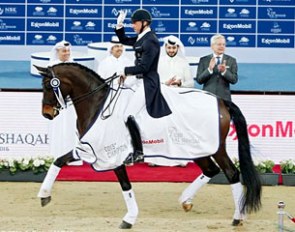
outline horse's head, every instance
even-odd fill
[[[67,80],[63,78],[58,76],[55,72],[55,68],[51,67],[45,68],[34,65],[40,74],[43,78],[42,83],[43,92],[42,107],[42,115],[46,118],[50,119],[51,120],[59,114],[59,110],[63,107],[65,106],[65,98],[69,93],[70,89],[70,85]]]
[[[97,110],[98,106],[108,91],[109,87],[108,83],[113,80],[116,76],[110,78],[106,81],[103,79],[92,70],[84,66],[77,63],[61,63],[51,67],[45,68],[39,67],[34,65],[38,71],[43,77],[42,83],[43,89],[42,112],[43,116],[51,120],[59,114],[59,110],[66,107],[66,100],[69,95],[77,111],[77,107],[81,108],[81,111],[85,111],[85,107],[82,107],[87,103],[96,108],[93,111]]]

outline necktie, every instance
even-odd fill
[[[220,57],[216,57],[217,59],[217,65],[221,64],[221,62]]]

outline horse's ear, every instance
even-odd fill
[[[40,66],[33,65],[38,71],[40,74],[40,75],[44,76],[47,75],[48,71],[48,69],[43,67],[38,67]]]

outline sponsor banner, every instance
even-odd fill
[[[116,20],[105,20],[103,21],[104,25],[104,30],[105,32],[109,32],[113,33],[113,35],[115,34],[114,31],[117,23]],[[125,32],[129,34],[134,32],[134,31],[132,27],[131,21],[128,19],[127,18],[124,22],[124,24]]]
[[[179,0],[56,0],[18,0],[12,1],[4,0],[0,7],[0,32],[8,32],[25,33],[25,38],[31,38],[28,40],[24,39],[25,45],[45,45],[46,41],[38,41],[38,38],[32,38],[32,34],[39,32],[53,34],[63,33],[62,39],[66,39],[66,34],[77,33],[83,38],[72,45],[83,46],[86,40],[91,42],[92,38],[86,39],[83,34],[99,33],[100,39],[109,38],[108,33],[113,33],[120,10],[127,10],[127,15],[124,24],[127,34],[133,35],[134,31],[130,19],[133,12],[140,7],[149,10],[153,19],[152,28],[157,34],[175,34],[184,38],[183,44],[190,47],[197,46],[203,47],[208,45],[204,37],[211,36],[217,33],[223,34],[229,37],[228,46],[238,48],[242,47],[249,48],[257,47],[280,48],[291,48],[295,37],[295,4],[294,0]],[[269,37],[273,35],[284,36],[293,36],[287,38],[290,42],[273,42],[265,44],[260,37]],[[276,56],[278,61],[282,60],[281,57]],[[96,42],[104,42],[104,39]],[[247,50],[243,55],[247,56]]]
[[[5,0],[1,1],[1,4],[4,3],[10,3],[8,4],[13,3],[24,3],[27,1],[25,0]]]
[[[255,6],[257,4],[256,1],[257,0],[220,0],[220,5],[251,5]]]
[[[119,11],[122,10],[127,11],[127,13],[126,20],[130,20],[132,14],[136,9],[140,8],[140,5],[133,6],[125,5],[114,5],[110,6],[105,6],[104,9],[104,18],[110,18],[114,20],[115,19],[119,16]],[[116,19],[115,22],[116,24]]]
[[[215,34],[181,34],[180,37],[181,41],[183,42],[184,46],[191,47],[196,47],[194,46],[201,47],[210,47],[210,38]]]
[[[273,5],[288,6],[295,6],[294,0],[258,0],[258,4],[261,5]]]
[[[212,18],[216,19],[217,17],[217,7],[190,7],[182,6],[181,9],[181,17],[179,17],[183,19],[186,18],[203,18],[207,19]]]
[[[258,31],[259,33],[276,34],[290,34],[294,35],[294,20],[293,22],[285,21],[259,21],[258,24]]]
[[[22,92],[0,92],[0,106],[1,104],[0,113],[0,157],[14,157],[19,156],[23,157],[38,156],[45,156],[49,154],[48,124],[49,120],[44,118],[41,114],[42,93]]]
[[[146,9],[150,12],[153,19],[158,18],[169,18],[167,19],[175,18],[179,18],[179,7],[177,6],[168,6],[170,7],[162,6],[145,6],[145,10]]]
[[[17,5],[5,4],[1,4],[0,9],[0,16],[18,17],[24,17],[25,15],[25,5]]]
[[[253,20],[246,21],[244,20],[220,20],[219,23],[219,29],[220,33],[255,33],[256,29],[256,22]]]
[[[66,0],[66,2],[65,0],[66,4],[75,4],[79,5],[90,4],[102,4],[103,0]]]
[[[256,18],[256,7],[220,7],[219,18],[225,19],[229,18],[229,19],[233,18],[242,19],[251,19]]]
[[[212,33],[212,34],[216,32],[217,30],[217,21],[215,20],[204,20],[206,19],[200,20],[195,20],[191,19],[193,20],[181,20],[181,32],[188,33]]]
[[[141,0],[104,0],[104,4],[125,4],[123,5],[128,4],[135,4],[139,5],[141,4]]]
[[[25,33],[16,33],[4,32],[0,32],[0,45],[24,45],[25,43]]]
[[[27,20],[28,24],[27,22],[28,31],[50,31],[54,32],[55,31],[62,32],[63,30],[63,20],[61,19],[51,19],[53,18],[44,19],[38,18],[34,19],[30,18]]]
[[[55,45],[55,44],[63,39],[63,33],[41,33],[38,32],[34,33],[28,33],[27,36],[27,44],[30,45],[51,45],[51,46]]]
[[[217,0],[181,0],[182,5],[196,5],[194,4],[203,5],[217,5]]]
[[[101,18],[102,14],[102,7],[100,6],[92,6],[84,5],[86,6],[74,5],[69,5],[71,6],[66,6],[66,17],[70,17],[79,18],[83,17],[90,18]]]
[[[245,117],[247,122],[249,137],[252,149],[252,155],[256,160],[271,159],[277,163],[282,160],[291,158],[295,160],[295,104],[294,106],[295,96],[265,95],[233,95],[233,101],[239,106]],[[236,132],[232,124],[227,139],[227,150],[229,155],[236,157],[238,153],[237,148],[237,141]]]
[[[157,33],[166,33],[164,32],[171,33],[177,33],[179,30],[178,20],[153,20],[153,30]]]
[[[73,20],[75,19],[68,19],[70,20],[66,20],[66,31],[72,32],[75,31],[85,32],[90,31],[97,32],[101,30],[101,20],[93,19],[79,19]]]
[[[43,5],[39,4],[41,5],[28,5],[27,12],[28,17],[63,17],[64,9],[65,8],[61,5]]]
[[[295,99],[295,95],[233,95],[233,100],[240,108],[246,118],[252,154],[255,160],[271,159],[277,163],[285,159],[295,159],[295,107],[294,103]],[[49,146],[50,140],[48,136],[48,126],[49,120],[44,118],[41,114],[41,108],[42,92],[0,92],[0,158],[5,157],[20,156],[24,157],[37,156],[45,156],[49,155]],[[227,148],[228,154],[232,157],[237,157],[237,137],[235,127],[231,124],[227,140]],[[144,143],[162,143],[161,139],[157,140],[152,140],[144,141]]]
[[[66,33],[65,38],[68,41],[73,45],[86,46],[90,43],[101,41],[102,35],[103,34],[99,33],[96,32],[91,34],[89,33],[78,33],[80,34],[72,33]]]
[[[287,8],[288,7],[281,8],[283,7],[262,7],[258,8],[258,14],[260,19],[275,19],[273,20],[280,19],[289,19],[291,20],[295,18],[295,12],[293,7]]]
[[[245,35],[229,34],[231,35],[225,34],[227,35],[224,35],[226,39],[226,46],[229,47],[255,47],[255,40],[256,36],[254,35]]]
[[[173,5],[177,5],[179,4],[179,0],[169,0],[169,3],[165,1],[161,0],[142,0],[143,8],[145,8],[144,4],[145,5],[169,5],[169,6]]]
[[[294,36],[272,35],[258,35],[258,47],[269,47],[286,48],[294,48]]]
[[[42,4],[40,3],[46,4],[50,4],[48,3],[53,4],[63,4],[64,2],[64,0],[27,0],[27,1],[28,4],[33,3],[38,3]]]
[[[25,29],[25,21],[23,19],[15,18],[7,18],[1,17],[0,20],[0,31],[15,31],[19,32],[20,31],[24,31]]]

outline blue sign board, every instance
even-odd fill
[[[109,41],[114,32],[120,10],[126,10],[127,14],[124,24],[125,30],[128,35],[135,35],[130,17],[137,8],[144,8],[150,12],[152,19],[151,27],[161,39],[168,35],[174,35],[180,38],[185,46],[194,47],[210,46],[210,38],[217,33],[223,34],[226,38],[228,47],[251,47],[294,48],[295,30],[295,0],[166,0],[4,0],[0,1],[0,46],[8,44],[35,45],[50,45],[62,39],[69,40],[73,45],[82,46],[90,42],[98,42]]]

